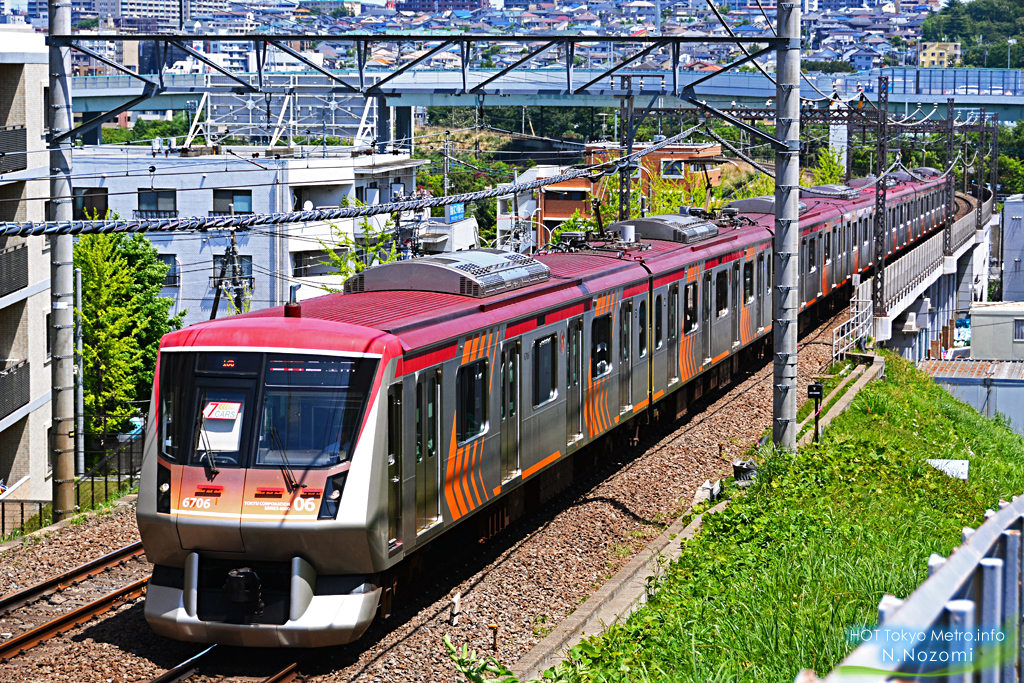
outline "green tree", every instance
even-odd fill
[[[818,153],[818,165],[811,170],[813,181],[817,185],[823,185],[839,183],[843,180],[845,173],[842,163],[840,151],[827,146],[821,148]]]
[[[91,416],[85,430],[92,432],[103,431],[102,416],[107,417],[107,432],[120,431],[138,407],[147,412],[159,341],[164,334],[181,327],[184,313],[171,319],[168,313],[173,300],[158,296],[168,267],[157,258],[156,249],[141,234],[91,234],[78,237],[74,247],[74,262],[82,271],[83,366],[85,412]]]
[[[393,237],[393,224],[390,219],[380,228],[376,227],[373,221],[365,217],[359,225],[360,233],[357,238],[347,233],[343,228],[332,222],[328,222],[334,239],[333,246],[318,239],[327,257],[321,264],[331,267],[343,282],[354,275],[372,266],[394,262],[399,258],[398,246]],[[328,286],[324,288],[331,292],[343,291]]]

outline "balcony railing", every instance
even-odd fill
[[[133,219],[153,219],[174,218],[178,217],[178,210],[133,210]]]
[[[229,217],[235,215],[252,214],[252,211],[237,211],[233,212],[227,211],[208,211],[208,217]]]
[[[29,365],[27,360],[20,361],[7,361],[0,371],[0,419],[4,418],[30,402]]]
[[[0,298],[28,286],[28,245],[24,243],[0,250]]]
[[[12,126],[0,127],[0,174],[24,170],[27,168],[27,135],[25,126]]]

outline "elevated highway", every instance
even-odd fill
[[[366,70],[366,97],[384,97],[389,106],[555,106],[618,107],[623,97],[633,96],[641,101],[657,97],[659,107],[686,107],[688,102],[674,94],[708,74],[699,72],[680,72],[677,91],[671,70],[623,70],[605,77],[585,89],[570,92],[564,67],[547,69],[517,69],[485,84],[498,70],[471,70],[465,76],[461,70],[415,69],[400,74],[378,87],[374,84],[390,77],[388,70]],[[930,104],[942,104],[954,97],[958,111],[984,108],[1004,122],[1024,118],[1024,71],[1000,69],[950,69],[899,67],[852,74],[807,76],[809,82],[822,92],[848,99],[863,91],[869,99],[875,99],[879,74],[890,77],[889,103],[897,112],[901,104],[908,113],[921,103],[926,113]],[[164,91],[131,107],[136,110],[184,110],[187,102],[211,91],[252,99],[253,106],[264,107],[265,93],[282,97],[290,93],[322,94],[353,97],[352,88],[358,86],[358,72],[335,72],[350,88],[318,73],[265,74],[263,92],[248,92],[239,82],[217,73],[164,76]],[[732,105],[761,106],[776,96],[775,85],[760,73],[723,73],[696,86],[696,96],[714,106],[727,107]],[[141,82],[129,76],[99,76],[72,78],[74,112],[96,114],[108,111],[143,94]],[[604,69],[575,68],[572,75],[576,83],[586,83],[608,72]],[[815,100],[822,97],[806,82],[801,87],[802,95]],[[236,74],[241,81],[257,84],[258,74]],[[944,117],[944,106],[935,116]]]

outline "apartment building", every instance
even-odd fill
[[[126,146],[100,146],[76,151],[75,168],[81,179],[74,188],[76,218],[113,212],[125,218],[163,218],[280,212],[303,209],[339,207],[355,201],[375,205],[415,191],[415,167],[428,162],[400,154],[352,154],[353,147],[315,148],[275,148],[271,153],[260,147],[213,147],[171,152],[168,145],[155,149]],[[323,247],[338,245],[337,231],[357,241],[363,232],[363,218],[239,230],[235,233],[242,283],[253,310],[283,304],[288,298],[290,284],[302,284],[300,299],[323,295],[326,287],[340,288],[341,280],[321,264],[327,257]],[[211,229],[200,233],[151,233],[147,235],[169,267],[162,295],[174,299],[171,314],[186,312],[185,325],[232,314],[224,286],[231,285],[231,263],[225,261],[233,240],[231,231]],[[367,219],[379,230],[390,218],[384,215]]]
[[[961,44],[957,42],[936,42],[934,43],[922,42],[918,51],[918,65],[924,67],[951,67],[956,65],[961,59]]]
[[[50,425],[50,345],[47,331],[50,308],[49,246],[43,237],[0,237],[0,477],[10,489],[0,497],[11,499],[49,500],[51,496],[48,433]],[[0,53],[0,162],[0,221],[45,219],[45,203],[31,198],[45,198],[49,192],[49,181],[30,179],[47,176],[48,168],[44,130],[44,92],[48,79],[48,55],[43,36],[26,27],[21,30],[13,28],[0,30],[4,48]]]

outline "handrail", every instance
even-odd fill
[[[1021,657],[1020,628],[1021,531],[1024,526],[1024,496],[1016,496],[1010,504],[1001,501],[999,512],[986,512],[987,520],[976,530],[964,529],[962,543],[947,559],[933,554],[929,561],[929,577],[903,602],[887,594],[879,605],[879,624],[884,624],[886,633],[925,634],[924,642],[908,639],[897,648],[901,662],[885,656],[887,643],[884,634],[870,637],[847,656],[824,680],[828,682],[851,681],[850,674],[855,673],[858,683],[880,683],[891,679],[894,673],[922,673],[921,664],[902,657],[904,649],[917,653],[930,643],[935,630],[956,628],[965,631],[1002,629],[1005,636],[1000,648],[990,651],[990,658],[980,661],[973,650],[974,644],[955,643],[957,648],[968,648],[974,664],[971,670],[994,674],[981,680],[1012,681]],[[814,680],[809,672],[801,672],[796,681]],[[968,680],[972,678],[961,673],[958,680]],[[948,680],[944,678],[928,677],[920,680]]]

